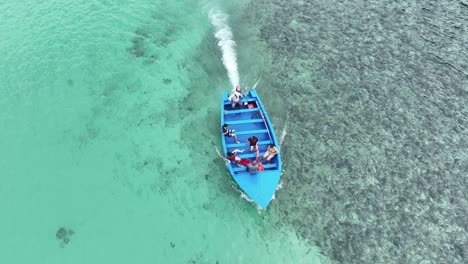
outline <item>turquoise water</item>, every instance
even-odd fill
[[[228,5],[222,1],[81,1],[69,3],[46,0],[41,2],[8,0],[0,3],[0,107],[0,206],[0,263],[370,263],[466,263],[468,251],[468,151],[468,64],[467,3],[448,1],[397,2],[379,1],[324,1],[242,0]],[[219,98],[222,93],[230,91],[237,78],[244,89],[259,81],[258,89],[280,140],[284,167],[281,188],[267,210],[260,213],[237,189],[219,156]],[[213,25],[212,12],[229,15],[226,22],[232,32],[232,53],[219,42],[228,35],[215,35],[220,29]]]
[[[0,263],[287,263],[321,263],[326,260],[308,240],[297,236],[292,226],[283,224],[275,206],[260,215],[256,207],[241,197],[216,151],[220,147],[218,102],[221,94],[231,89],[207,12],[214,6],[230,15],[233,25],[243,23],[239,19],[247,3],[241,1],[231,6],[205,1],[80,1],[71,3],[52,1],[8,1],[0,4],[0,48],[3,52],[0,66],[1,100],[1,174],[0,197],[3,213],[0,222]],[[251,85],[265,65],[259,65],[240,70],[241,85]],[[262,50],[245,24],[245,31],[238,32],[246,45],[252,45],[251,51]],[[250,64],[258,55],[249,56],[247,51],[241,51],[238,58],[244,66]]]

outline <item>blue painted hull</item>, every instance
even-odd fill
[[[248,94],[244,95],[243,102],[248,102],[252,108],[248,108],[247,104],[238,109],[233,109],[231,103],[228,99],[228,94],[223,94],[221,102],[221,132],[224,155],[226,156],[228,151],[236,149],[243,149],[244,153],[238,153],[236,156],[240,158],[246,158],[252,161],[255,159],[255,152],[250,152],[247,139],[252,136],[256,136],[259,140],[258,144],[260,153],[258,154],[261,158],[270,144],[274,144],[279,150],[279,143],[268,116],[258,95],[254,88]],[[245,166],[239,167],[233,162],[228,163],[228,168],[231,175],[245,194],[247,194],[256,204],[262,208],[266,208],[272,199],[279,183],[282,169],[281,156],[281,152],[272,159],[270,163],[263,162],[265,170],[253,175],[247,171]],[[237,144],[234,138],[223,135],[222,130],[222,124],[229,124],[229,129],[234,129],[238,139],[241,143]]]

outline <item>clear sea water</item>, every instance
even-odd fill
[[[420,3],[377,1],[236,1],[230,5],[222,1],[99,0],[91,1],[7,1],[0,2],[0,209],[0,263],[424,263],[466,263],[468,259],[468,37],[468,2],[424,1]],[[214,9],[226,14],[232,31],[241,87],[249,87],[259,80],[258,90],[281,139],[284,165],[282,187],[267,210],[260,212],[238,192],[217,152],[220,147],[219,122],[219,97],[232,88],[209,13]]]

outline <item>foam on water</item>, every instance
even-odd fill
[[[209,11],[209,15],[211,22],[215,28],[215,37],[219,40],[218,45],[222,52],[222,60],[227,71],[234,91],[235,87],[239,84],[239,76],[237,62],[235,47],[236,46],[231,29],[228,24],[228,15],[216,9],[212,9]]]
[[[277,191],[283,188],[283,181],[281,180],[278,185],[276,189],[276,191]]]
[[[287,134],[287,128],[289,116],[287,114],[287,116],[283,130],[282,129],[280,137],[279,141],[281,147],[282,145],[284,140]]]

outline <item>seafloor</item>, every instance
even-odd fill
[[[272,51],[270,57],[272,68],[264,71],[262,78],[270,80],[268,94],[283,100],[277,108],[269,107],[278,127],[286,127],[286,133],[282,149],[286,169],[283,175],[284,187],[278,194],[277,205],[283,219],[295,227],[299,235],[318,245],[324,253],[341,263],[468,263],[468,5],[467,1],[415,1],[411,2],[379,1],[306,1],[254,0],[243,19],[259,25],[261,38]]]

